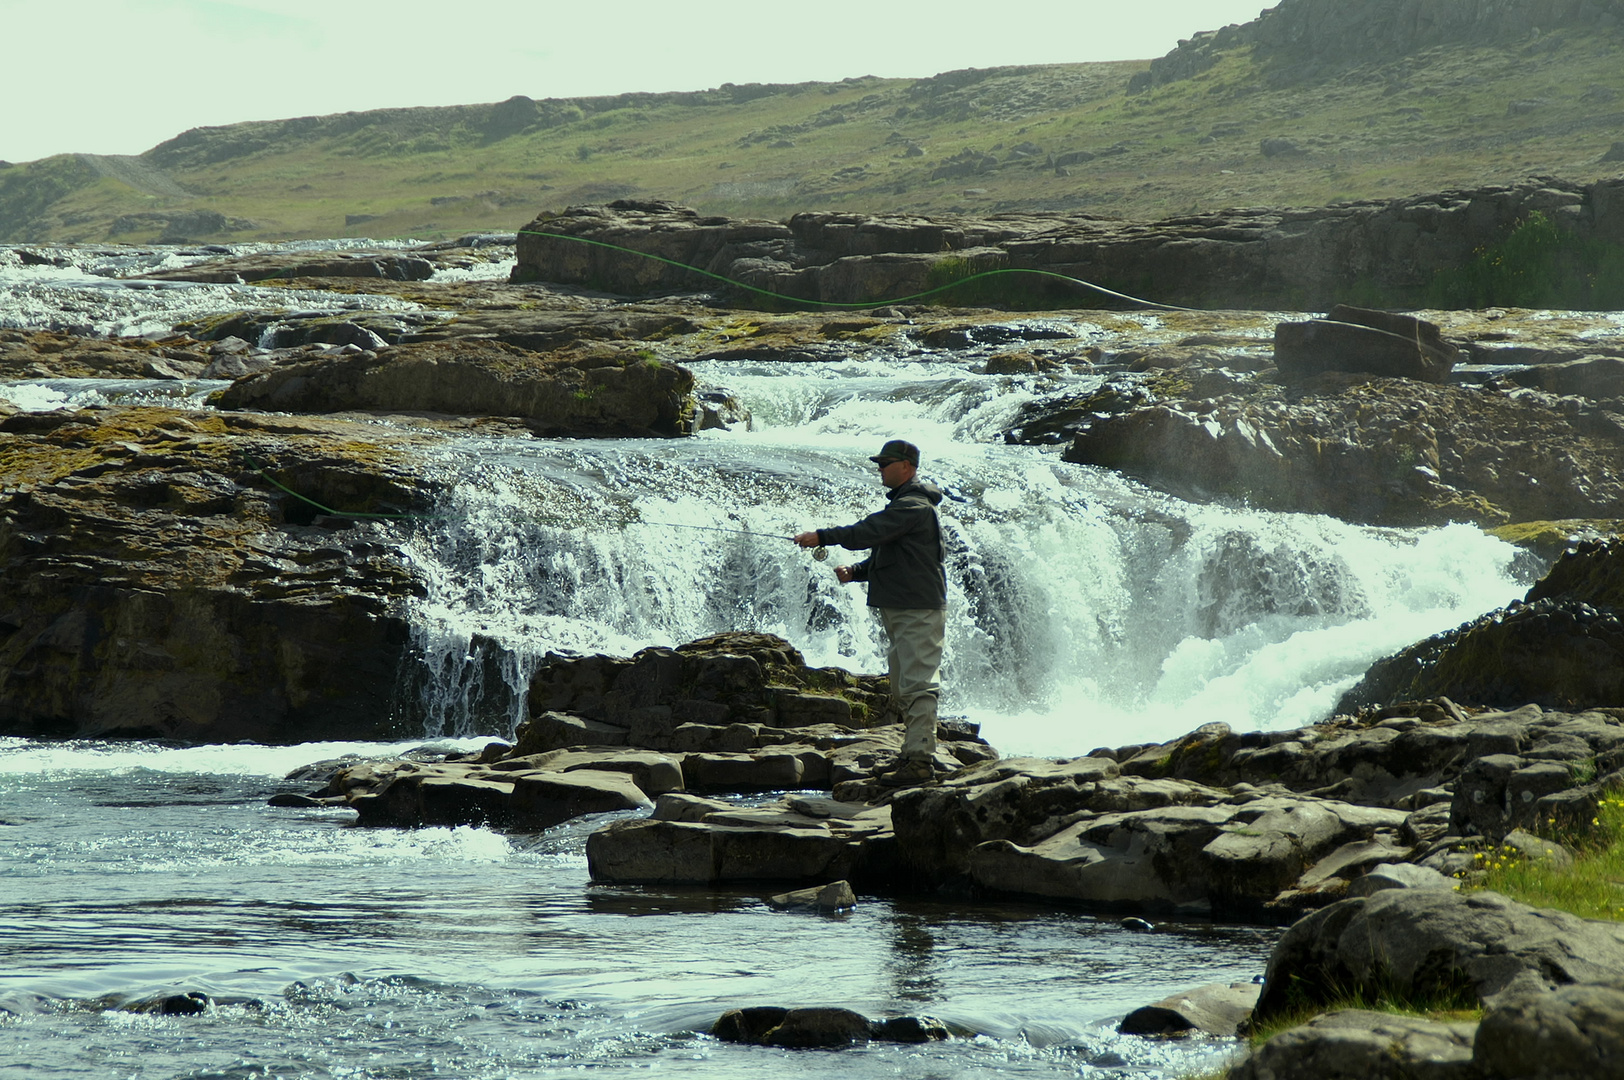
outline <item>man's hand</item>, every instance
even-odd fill
[[[834,569],[834,573],[838,581],[842,583],[849,583],[854,580],[853,570],[851,566],[839,566]]]
[[[795,543],[804,548],[812,548],[821,546],[817,531],[807,531],[796,535],[792,538]]]

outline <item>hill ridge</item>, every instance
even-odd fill
[[[972,68],[916,79],[851,78],[834,83],[728,84],[710,90],[537,100],[518,95],[497,103],[356,112],[191,129],[139,156],[151,173],[125,158],[73,154],[0,169],[0,242],[268,240],[320,236],[445,238],[472,232],[509,231],[541,211],[626,198],[673,200],[715,215],[782,218],[801,210],[907,214],[1056,212],[1151,220],[1245,206],[1304,207],[1506,183],[1538,174],[1584,183],[1618,174],[1624,149],[1616,145],[1624,118],[1624,0],[1375,0],[1343,8],[1329,0],[1285,0],[1250,23],[1198,35],[1157,61]],[[1377,58],[1354,67],[1299,62],[1324,52],[1337,34],[1369,41],[1344,56]],[[1433,43],[1450,13],[1469,9],[1482,18],[1455,25],[1455,39]],[[1516,29],[1535,7],[1552,15],[1537,37]]]

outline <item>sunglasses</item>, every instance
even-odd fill
[[[900,459],[884,459],[877,462],[878,468],[882,471],[891,465],[897,463]]]

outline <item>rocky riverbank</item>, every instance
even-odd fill
[[[1624,178],[1579,185],[1551,177],[1504,186],[1304,209],[1237,209],[1150,222],[1038,213],[932,218],[808,212],[782,222],[712,217],[670,203],[625,201],[540,216],[520,231],[514,281],[568,282],[632,295],[717,287],[719,278],[742,287],[736,297],[759,304],[762,292],[851,308],[897,302],[987,270],[1037,271],[985,285],[979,293],[1026,306],[1114,305],[1123,293],[1159,304],[1213,308],[1328,309],[1355,281],[1413,307],[1437,273],[1466,265],[1478,249],[1502,242],[1515,226],[1538,212],[1581,240],[1624,241]],[[1102,293],[1064,281],[1063,276],[1104,288]]]
[[[1508,311],[1421,313],[1410,378],[1320,335],[1372,316],[1349,309],[1333,320],[1246,311],[1001,311],[886,305],[855,314],[768,313],[718,307],[710,295],[611,296],[611,269],[662,267],[625,253],[562,284],[424,280],[409,259],[284,260],[222,254],[166,276],[193,281],[259,280],[347,298],[329,310],[276,305],[181,321],[153,337],[102,339],[67,325],[0,332],[0,374],[9,381],[112,376],[168,385],[219,379],[213,407],[131,406],[36,411],[0,403],[0,733],[288,742],[422,730],[407,604],[426,584],[403,543],[446,496],[416,465],[469,432],[496,440],[635,434],[676,441],[708,425],[749,424],[725,386],[700,385],[689,366],[717,361],[788,364],[883,354],[950,366],[1030,395],[1002,433],[1009,442],[1056,446],[1077,467],[1115,468],[1169,491],[1392,526],[1471,520],[1529,544],[1531,565],[1573,548],[1521,601],[1377,664],[1334,719],[1294,731],[1235,731],[1191,717],[1191,734],[1165,744],[1104,747],[1068,760],[1002,759],[968,727],[944,726],[937,784],[894,792],[872,781],[898,747],[876,676],[808,666],[791,641],[733,635],[622,656],[551,656],[529,684],[524,728],[472,757],[328,764],[290,787],[285,804],[348,807],[375,826],[477,823],[532,830],[591,813],[611,815],[586,846],[593,875],[603,883],[850,883],[858,889],[1035,898],[1134,914],[1293,923],[1264,988],[1260,1016],[1281,1009],[1278,987],[1393,981],[1408,993],[1443,986],[1488,1010],[1477,1028],[1440,1031],[1343,1016],[1281,1038],[1245,1068],[1289,1076],[1359,1032],[1426,1049],[1486,1077],[1582,1075],[1579,1065],[1507,1073],[1530,1039],[1616,1005],[1615,930],[1453,890],[1486,844],[1546,850],[1529,832],[1553,819],[1582,829],[1604,788],[1624,782],[1620,546],[1596,540],[1616,528],[1624,437],[1624,333],[1614,315]],[[775,286],[922,282],[961,223],[819,222],[816,241],[835,261],[793,266],[811,219],[757,237],[669,208],[621,207],[575,213],[583,236],[613,226],[654,254],[730,236],[710,257],[735,274],[749,244],[780,244],[789,268],[756,267]],[[994,223],[955,250],[974,267],[978,251],[1076,244]],[[540,253],[522,237],[518,276],[565,273],[580,245]],[[1239,538],[1225,572],[1266,574],[1269,559]],[[431,265],[469,265],[490,246],[423,252]],[[1591,191],[1569,204],[1594,228],[1611,221]],[[501,647],[476,639],[467,658],[498,666]],[[689,288],[660,269],[637,289]],[[413,306],[355,303],[357,288]],[[1393,937],[1412,924],[1439,928],[1424,940]],[[1354,970],[1349,955],[1373,950],[1381,964]]]
[[[490,824],[519,829],[549,827],[576,815],[609,814],[586,844],[592,877],[602,884],[745,886],[846,884],[868,891],[1041,899],[1129,914],[1290,923],[1260,988],[1206,987],[1133,1013],[1122,1030],[1163,1036],[1195,1029],[1230,1035],[1250,1012],[1253,1023],[1349,999],[1451,1002],[1483,1013],[1481,1021],[1447,1023],[1353,1011],[1330,1012],[1274,1038],[1239,1067],[1235,1076],[1361,1075],[1379,1059],[1387,1076],[1421,1076],[1446,1063],[1454,1075],[1493,1078],[1617,1076],[1607,1046],[1581,1033],[1624,1016],[1624,929],[1470,890],[1484,852],[1512,850],[1533,861],[1571,858],[1549,830],[1582,838],[1607,794],[1624,787],[1624,708],[1486,710],[1444,698],[1388,704],[1298,730],[1248,733],[1208,724],[1169,744],[1104,747],[1072,760],[1002,759],[971,732],[944,724],[937,782],[889,790],[872,778],[899,750],[901,729],[876,710],[884,684],[833,669],[809,669],[787,642],[767,636],[728,635],[632,657],[557,658],[535,677],[529,721],[513,745],[495,743],[465,759],[358,762],[315,768],[325,786],[277,798],[284,806],[349,806],[367,825]],[[1624,577],[1624,549],[1616,543],[1589,545],[1566,557],[1533,592],[1604,603]],[[776,1006],[758,1033],[727,1036],[782,1045],[840,1045],[879,1036],[855,1013],[807,1011],[781,1040],[766,1035],[786,1010]]]

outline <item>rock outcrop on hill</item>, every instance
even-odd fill
[[[1624,5],[1614,0],[1374,0],[1355,5],[1329,0],[1283,0],[1250,22],[1194,34],[1130,82],[1130,94],[1193,76],[1212,67],[1225,52],[1250,47],[1262,62],[1272,85],[1287,85],[1327,79],[1351,67],[1394,60],[1443,45],[1477,44],[1528,45],[1545,33],[1561,29],[1614,28],[1624,23]]]
[[[549,281],[636,295],[726,289],[747,302],[766,302],[762,294],[855,307],[891,303],[988,270],[1032,270],[1041,274],[1000,277],[961,297],[994,294],[1015,305],[1108,305],[1122,301],[1046,274],[1071,278],[1159,304],[1222,308],[1326,309],[1357,281],[1396,297],[1420,294],[1438,272],[1467,264],[1476,250],[1503,240],[1517,224],[1538,211],[1581,237],[1624,242],[1624,178],[1584,185],[1542,178],[1505,186],[1305,209],[1241,209],[1154,221],[1115,221],[1076,215],[1030,214],[931,218],[807,212],[783,222],[709,217],[671,203],[623,201],[540,216],[520,231],[514,281]]]

